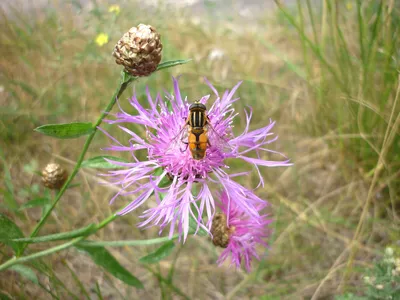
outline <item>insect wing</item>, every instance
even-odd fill
[[[188,126],[186,123],[181,130],[178,133],[171,141],[169,146],[166,151],[166,153],[171,153],[177,150],[178,148],[183,152],[186,150],[188,142]]]
[[[221,136],[209,122],[208,123],[206,126],[208,130],[208,134],[209,140],[210,145],[218,147],[218,148],[224,152],[230,151],[232,150],[232,146],[228,143],[228,139],[225,137]]]

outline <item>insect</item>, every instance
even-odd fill
[[[205,156],[206,150],[210,143],[208,139],[208,130],[205,126],[210,124],[208,117],[206,114],[206,107],[203,103],[195,102],[189,108],[189,114],[185,126],[188,125],[188,146],[193,158],[197,160],[203,159]]]
[[[177,141],[181,140],[186,146],[186,150],[188,147],[194,160],[200,160],[205,157],[207,148],[211,145],[209,139],[209,133],[213,133],[213,141],[218,142],[218,144],[227,144],[218,134],[212,126],[206,112],[207,110],[206,106],[198,101],[197,101],[190,105],[189,109],[189,113],[185,123],[183,127],[176,137],[172,141]],[[187,142],[184,141],[185,137],[182,137],[184,133],[187,137]],[[188,131],[183,130],[188,126]],[[185,150],[181,150],[182,152]]]

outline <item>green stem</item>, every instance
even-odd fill
[[[139,246],[150,245],[161,243],[176,239],[180,236],[174,235],[171,239],[168,237],[163,237],[147,240],[131,240],[109,241],[83,241],[78,244],[83,245],[86,247],[97,247],[101,246],[103,247],[107,246],[114,247],[135,246]]]
[[[48,255],[52,253],[57,252],[70,247],[87,237],[83,236],[74,239],[68,242],[48,249],[34,253],[33,254],[21,257],[15,257],[9,260],[0,266],[0,271],[7,269],[12,266],[16,264],[19,264],[30,261],[37,258]]]
[[[88,137],[85,143],[82,151],[79,157],[71,174],[57,195],[51,206],[37,224],[34,229],[30,236],[30,237],[34,237],[38,234],[40,230],[47,220],[51,213],[74,178],[78,172],[83,161],[86,153],[94,137],[97,132],[97,127],[101,124],[103,120],[106,116],[111,110],[115,104],[117,100],[130,83],[136,79],[136,77],[132,77],[124,72],[122,74],[122,80],[119,86],[112,97],[111,100],[103,112],[98,119],[94,126],[93,131]],[[16,256],[22,256],[28,244],[25,244]]]
[[[38,252],[34,253],[30,255],[19,257],[15,257],[5,262],[4,264],[0,265],[0,271],[7,269],[15,264],[19,264],[30,261],[34,259],[54,253],[63,250],[72,246],[80,242],[89,236],[85,235],[76,238],[70,241],[60,245]],[[86,246],[112,246],[116,247],[125,246],[135,246],[148,245],[160,243],[170,240],[168,237],[162,237],[148,240],[133,240],[123,241],[89,242],[91,241],[81,242]],[[98,224],[93,232],[94,233],[101,229],[111,222],[116,219],[117,215],[111,215]],[[171,240],[178,238],[178,235],[174,235]]]

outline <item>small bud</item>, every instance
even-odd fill
[[[227,219],[225,214],[221,213],[216,213],[213,219],[211,229],[211,233],[213,237],[212,241],[215,246],[219,246],[226,249],[229,243],[230,235],[234,229],[234,227],[231,228],[227,227]]]
[[[51,189],[60,189],[64,184],[68,177],[68,173],[58,164],[54,163],[49,163],[42,171],[42,181],[45,186]]]
[[[380,284],[378,284],[377,286],[376,284],[376,289],[380,290],[384,289],[384,285]]]
[[[162,46],[160,35],[155,28],[149,25],[140,24],[136,27],[132,27],[128,32],[123,35],[114,48],[113,55],[116,59],[116,63],[124,66],[126,72],[134,76],[148,76],[157,69],[157,67],[161,60]]]

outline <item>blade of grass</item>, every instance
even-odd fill
[[[86,299],[90,299],[90,296],[79,278],[76,273],[69,265],[65,259],[62,260],[63,265],[67,267],[67,268],[70,272],[72,277],[79,287],[80,290],[82,294],[81,295],[86,297]]]
[[[97,281],[96,282],[95,287],[95,291],[97,295],[99,300],[103,300],[104,299],[101,292],[100,287]]]
[[[355,232],[350,246],[350,252],[346,268],[340,284],[340,290],[343,290],[350,274],[354,259],[358,249],[359,245],[358,241],[361,235],[363,230],[363,226],[365,221],[371,200],[374,194],[375,187],[378,181],[379,176],[384,167],[383,161],[390,147],[391,142],[396,134],[398,125],[400,124],[400,114],[399,112],[395,118],[395,113],[400,92],[400,75],[399,78],[399,82],[394,103],[392,109],[391,116],[386,131],[379,156],[374,173],[374,175],[370,185],[365,203]],[[392,127],[391,125],[394,117],[395,119]]]
[[[310,82],[310,80],[312,77],[311,64],[309,58],[306,42],[304,39],[301,39],[302,49],[304,62],[307,70],[307,81]],[[299,26],[300,26],[301,31],[305,31],[304,17],[303,14],[302,5],[300,1],[301,0],[297,0],[297,6],[300,22]]]
[[[312,7],[310,1],[311,0],[306,0],[306,3],[309,16],[311,23],[311,25],[314,37],[314,42],[315,44],[319,44],[318,39],[319,41],[316,29],[315,19]]]
[[[295,27],[301,37],[309,46],[321,62],[329,71],[332,75],[334,79],[337,83],[342,89],[345,93],[349,94],[349,91],[346,85],[340,78],[338,74],[335,70],[327,61],[323,55],[320,48],[315,45],[306,35],[305,33],[297,23],[292,15],[290,15],[280,2],[278,0],[274,0],[277,5],[291,25]]]
[[[357,15],[359,34],[358,33],[359,41],[359,48],[360,48],[362,64],[365,65],[366,60],[364,44],[364,24],[362,12],[362,0],[357,0]]]
[[[143,265],[146,269],[154,275],[159,281],[164,283],[167,286],[173,291],[185,299],[190,300],[190,298],[177,287],[171,283],[166,280],[162,275],[155,271],[150,267],[146,266],[148,265]]]

